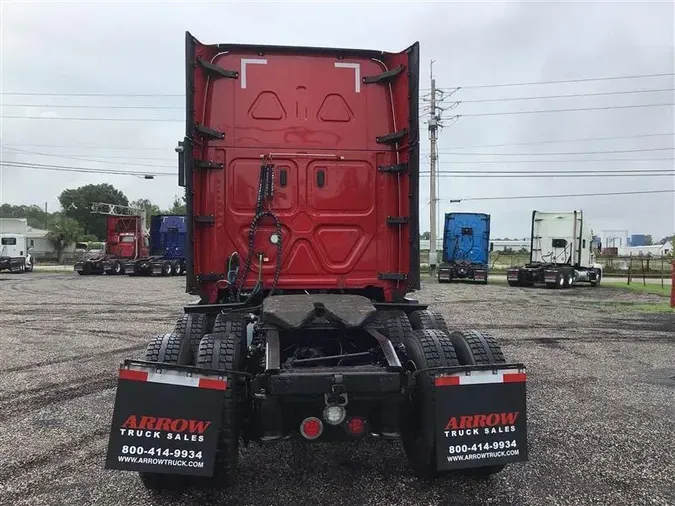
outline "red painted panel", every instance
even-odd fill
[[[388,300],[407,291],[407,282],[381,280],[379,273],[408,273],[410,269],[410,227],[386,225],[388,216],[410,216],[410,174],[397,175],[378,171],[378,166],[408,161],[410,136],[404,137],[398,146],[379,144],[376,138],[408,127],[410,120],[409,101],[410,87],[417,88],[417,75],[403,72],[389,84],[365,83],[362,78],[379,74],[409,60],[407,54],[391,55],[342,57],[342,53],[308,51],[296,48],[266,52],[234,45],[230,50],[196,44],[196,56],[238,74],[238,78],[208,78],[199,64],[194,67],[194,122],[225,133],[224,139],[200,138],[193,151],[196,159],[223,162],[224,170],[196,170],[191,181],[193,214],[215,216],[213,226],[195,225],[193,233],[194,274],[225,273],[228,257],[236,251],[243,261],[249,251],[249,227],[254,217],[262,156],[270,156],[274,165],[274,195],[269,205],[282,224],[282,274],[277,288],[302,289],[323,289],[380,287]],[[258,274],[257,253],[263,253],[263,275],[265,287],[273,281],[278,249],[270,240],[276,230],[271,220],[265,219],[258,228],[253,251],[256,255],[245,286],[252,287]],[[201,282],[201,287],[211,301],[216,297],[215,282]],[[281,172],[285,173],[285,186],[281,185]]]

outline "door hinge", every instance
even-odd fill
[[[202,160],[195,160],[194,163],[194,167],[197,169],[211,169],[216,170],[223,169],[224,165],[224,164],[220,163]]]
[[[390,70],[377,75],[363,77],[362,81],[366,84],[375,83],[379,83],[388,82],[401,73],[405,68],[404,64],[398,67]]]
[[[210,225],[214,224],[215,223],[215,219],[213,215],[196,215],[198,216],[194,216],[194,221],[199,224]]]
[[[228,70],[221,67],[212,63],[206,61],[200,58],[197,58],[197,62],[205,71],[210,76],[216,78],[226,78],[237,79],[240,74],[236,71]]]
[[[393,216],[389,216],[388,218],[387,216],[387,224],[390,225],[401,225],[408,224],[409,222],[409,217],[405,216],[397,217]]]
[[[400,173],[407,172],[408,168],[408,163],[402,163],[400,164],[388,165],[384,165],[378,166],[378,171],[382,172],[393,173]]]
[[[386,280],[403,281],[407,279],[407,274],[403,273],[400,273],[389,272],[385,273],[378,273],[378,278],[382,280]]]
[[[392,144],[402,139],[406,136],[408,131],[407,128],[405,128],[399,131],[376,137],[376,142],[382,144]]]
[[[198,123],[195,126],[195,130],[204,137],[208,137],[214,139],[225,139],[225,133],[205,126]]]

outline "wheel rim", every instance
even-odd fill
[[[561,286],[565,285],[564,284],[564,276],[561,275],[560,277],[559,284]]]

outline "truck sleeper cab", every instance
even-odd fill
[[[487,285],[489,270],[489,253],[493,250],[490,241],[490,215],[479,213],[447,213],[445,217],[443,241],[442,261],[438,268],[438,283],[458,281],[475,281]]]
[[[575,211],[563,213],[551,212],[543,212],[534,210],[532,216],[532,223],[530,261],[526,265],[507,269],[507,281],[510,286],[520,286],[531,287],[540,285],[554,289],[569,288],[580,283],[588,283],[593,287],[598,287],[602,277],[602,266],[596,263],[593,248],[593,232],[584,218],[583,211]]]

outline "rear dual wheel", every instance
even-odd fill
[[[498,343],[490,334],[475,330],[454,331],[448,334],[440,330],[427,329],[412,331],[405,343],[406,352],[409,360],[408,367],[416,371],[439,367],[451,367],[461,365],[479,365],[505,363],[504,355]],[[433,371],[418,373],[416,386],[404,403],[401,422],[401,431],[404,448],[411,466],[418,477],[425,478],[432,478],[440,475],[436,463],[436,419],[435,376]],[[475,477],[485,477],[501,471],[505,466],[501,465],[462,470],[462,474]]]
[[[246,348],[246,322],[243,315],[218,315],[213,323],[213,332],[205,334],[209,324],[208,316],[200,313],[185,314],[177,323],[173,333],[158,336],[149,343],[146,352],[146,360],[156,362],[183,365],[193,365],[206,369],[241,371],[245,370]],[[246,384],[239,378],[228,374],[227,388],[223,393],[223,406],[214,467],[213,477],[194,477],[182,475],[140,472],[140,478],[145,487],[152,490],[182,490],[190,487],[209,488],[219,488],[231,484],[236,471],[242,410],[240,405],[244,397]]]

